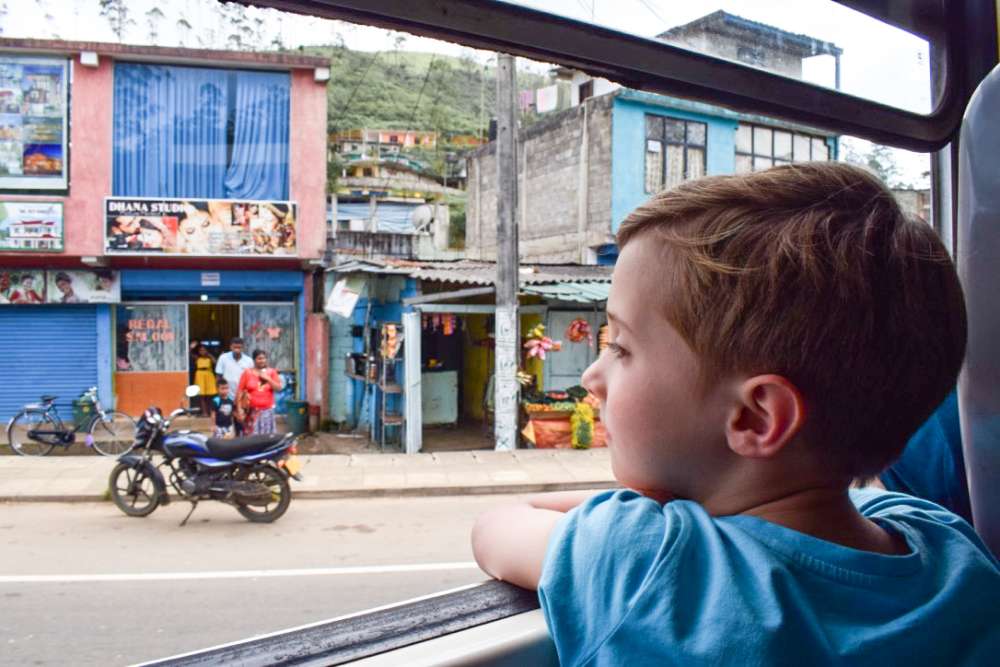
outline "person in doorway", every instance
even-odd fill
[[[228,398],[236,399],[236,389],[245,370],[253,367],[253,361],[243,353],[244,340],[239,337],[234,337],[230,342],[229,351],[220,355],[216,363],[215,374],[225,379],[229,388]]]
[[[282,386],[277,370],[267,366],[267,354],[262,350],[254,349],[253,356],[254,367],[243,372],[236,395],[246,392],[249,399],[249,409],[243,423],[244,432],[248,435],[268,435],[276,433],[274,412],[276,392],[280,391]]]
[[[229,396],[228,382],[224,379],[220,379],[217,386],[219,392],[213,397],[211,402],[214,419],[213,437],[227,439],[235,437],[235,403]]]
[[[210,412],[212,398],[217,394],[216,378],[212,370],[217,361],[208,351],[206,345],[198,344],[197,353],[195,360],[195,369],[194,382],[199,388],[199,397],[202,408],[202,413],[207,416]]]

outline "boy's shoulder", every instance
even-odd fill
[[[705,664],[731,663],[733,645],[762,664],[807,662],[821,654],[851,656],[864,663],[897,662],[901,654],[929,656],[930,662],[945,664],[957,655],[985,655],[984,650],[1000,649],[1000,608],[993,603],[1000,595],[1000,569],[967,523],[935,504],[899,494],[866,490],[852,494],[852,500],[866,516],[904,535],[913,552],[903,556],[889,556],[846,548],[749,516],[712,517],[693,501],[674,501],[662,505],[628,490],[600,494],[567,515],[551,538],[539,587],[541,605],[563,663],[572,665],[624,656],[637,663],[659,661]],[[774,620],[763,628],[747,623],[747,619]]]

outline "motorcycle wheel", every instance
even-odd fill
[[[281,517],[287,510],[291,500],[291,490],[286,476],[280,471],[270,465],[261,465],[246,470],[239,474],[238,480],[263,484],[271,490],[272,501],[264,506],[256,506],[237,504],[237,509],[239,513],[251,522],[270,523]]]
[[[109,481],[111,497],[116,506],[126,515],[134,517],[145,517],[154,511],[160,503],[160,497],[153,479],[142,470],[120,462],[112,471]]]

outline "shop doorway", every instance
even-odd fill
[[[240,335],[240,304],[214,303],[188,304],[188,339],[192,345],[197,343],[205,345],[211,355],[216,358],[222,353],[228,350],[228,344],[231,339]]]

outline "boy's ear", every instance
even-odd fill
[[[778,454],[801,431],[806,421],[806,408],[804,399],[800,391],[784,377],[772,374],[754,376],[743,381],[737,389],[737,400],[726,422],[726,436],[729,447],[736,454],[749,458],[769,458]]]

